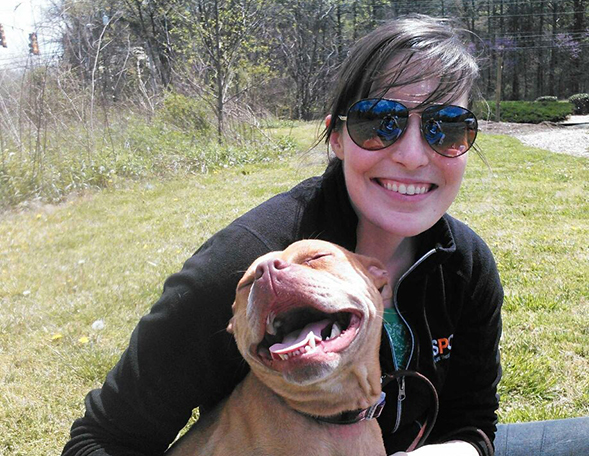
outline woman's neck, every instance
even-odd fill
[[[356,253],[376,258],[381,261],[386,268],[390,278],[390,284],[393,288],[400,277],[411,267],[415,260],[415,238],[411,237],[404,237],[392,234],[378,228],[373,225],[358,223],[357,236]]]

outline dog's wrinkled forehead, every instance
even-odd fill
[[[355,262],[354,255],[342,248],[334,244],[325,241],[317,240],[306,240],[295,242],[282,251],[276,251],[270,252],[260,257],[251,264],[241,280],[237,290],[250,283],[254,278],[258,265],[273,258],[281,260],[291,264],[308,264],[312,260],[318,260],[323,257],[331,257],[341,262]],[[320,267],[320,263],[314,263],[314,267]]]
[[[324,241],[314,240],[312,241],[300,241],[291,245],[282,252],[281,259],[292,264],[310,264],[310,260],[317,260],[329,256],[339,260],[348,262],[353,261],[353,255],[351,255],[341,247]]]

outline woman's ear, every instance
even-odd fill
[[[333,129],[330,134],[329,141],[331,149],[333,150],[335,154],[340,160],[344,160],[344,156],[342,140],[343,140],[341,132],[335,129]],[[326,127],[327,129],[331,123],[332,119],[332,115],[327,115],[325,119]]]

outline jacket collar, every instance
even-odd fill
[[[437,253],[423,263],[425,264],[441,264],[448,260],[457,250],[455,239],[450,224],[452,217],[445,213],[441,219],[437,222],[429,229],[417,236],[418,242],[417,258],[420,258],[434,248]]]

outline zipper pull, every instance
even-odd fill
[[[398,393],[397,404],[397,410],[396,421],[392,432],[395,433],[398,429],[400,425],[402,412],[402,402],[406,399],[405,382],[405,378],[404,376],[397,379],[399,389]]]
[[[401,377],[398,382],[399,384],[398,402],[402,402],[404,401],[406,397],[405,386],[405,377]]]

